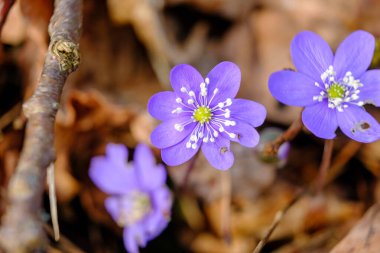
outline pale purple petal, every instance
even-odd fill
[[[298,34],[293,40],[291,44],[291,53],[293,62],[296,68],[299,72],[308,76],[313,80],[318,82],[321,81],[321,74],[326,71],[329,66],[332,65],[333,59],[333,54],[331,49],[327,43],[318,35],[309,31],[305,31]]]
[[[162,187],[151,192],[150,194],[152,201],[152,203],[155,209],[164,210],[170,211],[172,204],[172,196],[170,190],[165,186]]]
[[[109,194],[121,194],[126,193],[134,189],[138,186],[135,179],[135,172],[133,168],[127,167],[125,160],[123,166],[119,166],[109,162],[109,160],[103,157],[97,156],[99,157],[93,157],[90,164],[89,175],[95,185],[103,191]]]
[[[146,228],[147,232],[147,240],[151,240],[160,235],[165,228],[167,227],[168,223],[168,219],[158,210],[154,210],[145,218],[144,223],[144,227]]]
[[[187,121],[192,120],[188,117],[178,117],[173,119],[167,120],[163,122],[154,129],[151,135],[151,141],[153,145],[160,149],[169,147],[174,145],[180,142],[191,133],[196,125],[196,123],[191,123],[185,126],[183,130],[179,131],[175,129],[175,124],[181,124]]]
[[[339,126],[344,133],[349,137],[357,141],[367,143],[373,142],[380,139],[380,126],[378,122],[369,114],[362,108],[358,106],[354,105],[350,105],[341,112],[337,112],[337,118]]]
[[[184,87],[189,91],[191,90],[195,92],[195,94],[198,94],[200,90],[200,84],[205,81],[204,80],[201,74],[193,67],[189,65],[185,64],[181,64],[176,66],[171,70],[170,77],[170,79],[173,89],[177,95],[183,97],[183,93],[181,92],[181,88]]]
[[[353,75],[356,78],[360,77],[368,68],[371,62],[374,53],[375,45],[375,38],[368,32],[359,30],[352,33],[340,44],[337,50],[335,55],[333,67],[336,72],[338,79],[344,77],[347,71],[350,71]]]
[[[234,98],[239,90],[241,78],[241,73],[239,68],[235,63],[225,61],[218,64],[208,73],[207,77],[209,80],[208,91],[208,95],[209,101],[213,95],[215,97],[213,99],[209,106],[212,107],[219,102],[224,102],[228,98]],[[217,87],[218,91],[215,96],[214,95],[214,91]]]
[[[232,167],[234,161],[234,157],[232,152],[230,150],[230,141],[224,138],[220,137],[219,137],[215,139],[215,142],[211,142],[203,143],[202,147],[202,151],[204,155],[210,164],[217,169],[222,170],[226,170]]]
[[[310,130],[313,134],[320,138],[328,139],[332,139],[336,136],[335,132],[338,126],[336,115],[336,110],[328,108],[327,102],[323,101],[321,102],[309,107],[306,107],[302,113],[302,120],[306,128]]]
[[[265,119],[266,115],[266,110],[264,106],[260,104],[250,100],[242,99],[234,99],[233,101],[232,99],[232,104],[229,108],[231,112],[231,118],[234,119],[240,120],[250,124],[251,126],[256,127],[262,125]]]
[[[111,216],[116,223],[117,223],[119,218],[120,212],[120,204],[119,197],[109,197],[105,200],[104,204],[107,211]]]
[[[145,246],[146,244],[146,239],[141,228],[140,227],[135,225],[136,226],[133,226],[125,227],[123,233],[124,244],[129,253],[139,253],[139,246]]]
[[[148,190],[152,190],[161,186],[165,184],[166,176],[166,171],[163,165],[156,165],[156,162],[152,152],[148,146],[143,144],[139,144],[136,148],[134,156],[134,163],[139,182],[142,188]]]
[[[364,102],[366,104],[372,104],[378,106],[380,106],[380,70],[376,69],[377,70],[370,70],[364,73],[360,78],[360,80],[363,85],[364,86],[360,88],[359,99],[359,100]]]
[[[231,140],[239,143],[243,146],[252,148],[256,146],[259,142],[260,137],[257,131],[250,125],[242,121],[236,121],[236,125],[234,126],[225,127],[226,132],[223,132],[222,135],[227,138]],[[237,136],[234,138],[230,137],[227,132],[235,134]]]
[[[106,147],[106,158],[109,162],[119,166],[120,167],[124,167],[127,161],[128,157],[128,149],[123,144],[119,144],[109,143]]]
[[[185,138],[179,143],[173,146],[171,146],[167,148],[163,148],[161,151],[162,160],[168,165],[171,166],[176,166],[184,163],[192,158],[196,153],[199,149],[199,144],[195,149],[186,147],[186,144],[189,139],[190,138]]]
[[[151,97],[148,103],[148,110],[151,115],[157,119],[162,121],[165,120],[171,119],[179,116],[178,113],[173,113],[173,111],[180,107],[181,107],[176,101],[177,96],[174,92],[168,91],[163,91],[165,92],[160,92],[156,94]],[[183,111],[180,116],[184,115]]]
[[[269,89],[271,93],[276,99],[285,104],[293,106],[306,106],[311,105],[317,103],[313,98],[314,96],[318,96],[321,90],[320,88],[316,86],[314,81],[306,75],[291,71],[283,70],[285,71],[279,71],[272,74],[269,79]]]

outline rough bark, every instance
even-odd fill
[[[59,104],[61,93],[67,76],[79,66],[79,40],[82,17],[81,10],[82,0],[56,0],[54,12],[49,24],[50,44],[39,83],[33,95],[23,106],[24,113],[28,119],[24,144],[22,153],[15,172],[9,184],[7,196],[7,208],[2,220],[2,226],[0,230],[0,246],[6,252],[43,252],[46,248],[46,239],[42,222],[40,218],[41,210],[41,201],[45,185],[47,167],[54,161],[54,123]]]

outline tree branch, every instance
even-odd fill
[[[0,246],[7,252],[39,252],[46,249],[46,239],[40,218],[42,197],[46,180],[46,173],[48,165],[54,161],[54,121],[59,105],[61,93],[67,76],[79,66],[79,39],[82,16],[81,11],[82,0],[56,0],[54,12],[49,24],[50,44],[39,83],[34,94],[23,106],[24,113],[28,119],[26,130],[26,135],[22,152],[15,173],[11,179],[8,189],[7,202],[7,208],[2,220],[2,226],[0,230]]]

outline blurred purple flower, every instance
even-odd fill
[[[330,47],[321,37],[309,31],[305,31],[298,34],[293,40],[291,46],[291,53],[294,65],[299,72],[295,72],[286,70],[273,73],[269,79],[269,90],[276,99],[283,103],[288,105],[305,107],[302,116],[303,123],[310,131],[320,138],[333,139],[338,126],[348,137],[360,142],[372,142],[380,139],[380,127],[377,121],[362,108],[364,104],[380,105],[380,70],[367,70],[373,57],[375,45],[375,39],[370,33],[363,31],[356,31],[349,35],[339,46],[334,57]]]
[[[161,149],[162,160],[170,166],[179,165],[187,161],[195,155],[201,147],[203,153],[212,166],[221,170],[229,169],[233,165],[234,157],[230,149],[230,140],[235,141],[246,147],[255,147],[259,141],[259,135],[254,127],[260,126],[265,119],[266,111],[262,105],[255,102],[243,99],[234,99],[240,87],[241,74],[238,66],[231,62],[222,62],[213,68],[205,78],[192,66],[184,64],[178,65],[172,69],[170,76],[171,83],[174,91],[166,91],[153,95],[148,104],[148,110],[153,117],[163,121],[152,133],[151,138],[152,144]]]
[[[124,228],[123,235],[125,247],[131,253],[139,252],[138,246],[145,247],[147,242],[155,238],[164,230],[168,223],[170,218],[170,211],[172,203],[171,193],[165,184],[166,178],[166,170],[162,164],[157,165],[153,155],[150,150],[146,145],[140,144],[136,147],[133,164],[127,162],[128,156],[128,150],[124,145],[118,144],[108,144],[106,148],[106,156],[101,156],[93,157],[90,164],[89,175],[96,186],[106,193],[110,195],[105,201],[105,206],[107,210],[118,225]]]

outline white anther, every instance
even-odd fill
[[[228,133],[228,134],[230,137],[231,138],[236,138],[236,134],[232,133]]]
[[[219,89],[217,88],[215,88],[213,92],[214,95],[218,93]]]
[[[212,137],[211,136],[209,140],[211,141],[209,142],[214,142],[216,140]]]
[[[194,143],[191,145],[192,149],[196,149],[197,148],[197,144],[195,143]]]
[[[215,138],[218,137],[219,134],[216,130],[215,132],[214,130],[213,135]]]
[[[176,101],[177,103],[181,103],[182,101],[182,99],[178,97],[177,99],[176,97]]]
[[[363,101],[359,101],[357,104],[357,105],[362,106],[364,105],[364,102]]]
[[[197,136],[195,135],[191,135],[190,138],[191,141],[197,141]]]
[[[186,148],[191,148],[191,143],[189,142],[186,143]]]
[[[188,90],[184,87],[181,87],[180,91],[184,93],[188,92],[186,91]]]
[[[210,82],[209,78],[206,77],[205,80],[206,84],[209,84]]]
[[[189,104],[189,105],[194,103],[194,100],[192,99],[188,99],[187,103]]]
[[[236,124],[236,122],[234,121],[230,121],[230,125],[233,126],[237,125]]]
[[[176,130],[180,132],[183,131],[184,127],[180,124],[175,124],[174,127]]]
[[[195,95],[194,91],[189,91],[188,95],[189,93],[189,96],[194,97],[195,97]]]
[[[224,107],[224,103],[223,102],[219,102],[218,105],[219,108],[223,108]]]
[[[198,134],[198,138],[203,138],[204,135],[203,132],[199,132]]]
[[[207,143],[208,141],[208,137],[204,137],[203,140],[203,142]]]
[[[176,108],[176,109],[171,112],[173,113],[181,113],[183,111],[181,107],[180,107]]]
[[[316,81],[314,85],[318,87],[320,87],[319,83],[317,82]]]
[[[227,98],[225,102],[226,104],[226,106],[230,106],[232,104],[232,100],[229,98]]]

